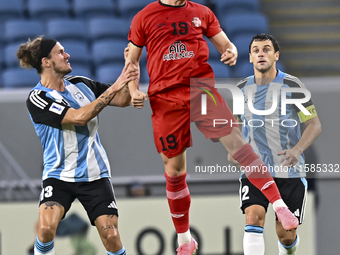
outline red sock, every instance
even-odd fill
[[[187,174],[186,173],[182,175],[174,177],[170,177],[165,172],[166,184],[166,190],[168,201],[173,222],[177,233],[183,233],[189,230],[189,211],[191,200],[189,190],[187,186],[186,179]]]
[[[253,150],[249,144],[244,144],[232,157],[239,162],[243,168],[246,175],[250,182],[262,192],[271,203],[275,202],[276,200],[281,199],[281,196],[275,182],[272,177],[264,163],[260,158]]]

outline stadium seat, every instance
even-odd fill
[[[242,34],[240,35],[235,37],[232,41],[234,43],[238,50],[238,61],[240,62],[245,61],[249,61],[249,45],[252,39],[252,37],[256,34]]]
[[[14,68],[8,69],[3,72],[3,84],[5,89],[28,87],[33,88],[40,81],[40,77],[37,73],[35,69],[25,69],[18,67],[19,68]]]
[[[84,67],[90,68],[91,63],[90,62],[90,55],[91,55],[86,42],[76,42],[68,41],[66,42],[61,42],[61,43],[64,48],[65,52],[69,54],[70,55],[70,59],[69,60],[71,64],[71,66],[76,65],[80,65]]]
[[[155,0],[137,0],[139,1],[133,0],[119,0],[119,8],[121,16],[125,18],[130,19],[134,16],[141,10],[150,3],[155,2]]]
[[[253,64],[249,62],[249,59],[248,61],[244,61],[237,63],[235,67],[236,67],[236,74],[237,78],[243,79],[251,75],[254,75],[254,71]]]
[[[112,17],[102,17],[98,18],[93,18],[88,21],[88,30],[91,41],[106,39],[117,39],[115,38],[127,39],[129,31],[130,25],[125,19],[118,18]]]
[[[33,41],[33,39],[40,35],[44,35],[44,29],[42,24],[40,21],[32,20],[11,20],[4,23],[4,40],[6,44],[13,43],[25,43],[30,37]]]
[[[15,43],[11,44],[10,44],[6,46],[5,46],[4,50],[4,54],[5,64],[6,68],[19,67],[20,62],[16,56],[17,50],[18,50],[21,43]]]
[[[205,37],[204,39],[207,41],[209,49],[209,60],[213,60],[216,61],[220,60],[221,56],[221,55],[214,45],[209,39]]]
[[[53,19],[48,21],[47,24],[47,36],[51,38],[55,39],[61,42],[74,41],[83,42],[87,42],[88,38],[88,33],[86,25],[83,20],[73,19],[65,19],[59,18],[57,19]]]
[[[251,34],[255,35],[261,33],[268,33],[268,21],[265,15],[258,13],[248,13],[246,14],[231,14],[227,16],[223,19],[221,24],[228,37],[232,40],[237,36],[243,34]]]
[[[216,78],[231,78],[231,76],[230,67],[219,61],[208,61],[210,65],[213,69],[215,77]]]
[[[0,22],[2,23],[8,20],[15,19],[23,18],[24,16],[25,7],[23,0],[0,0]]]
[[[28,0],[27,5],[27,7],[30,18],[47,20],[48,19],[62,17],[68,17],[69,15],[70,9],[70,5],[68,0],[60,0],[56,1],[48,0]]]
[[[110,63],[118,63],[122,65],[124,65],[125,61],[124,60],[124,50],[129,42],[126,40],[120,40],[106,39],[108,40],[103,40],[96,42],[95,41],[92,45],[92,54],[94,63],[98,66],[98,65],[102,65]]]
[[[225,1],[217,0],[213,0],[212,3],[214,4],[216,12],[217,17],[220,19],[226,15],[253,12],[259,12],[260,10],[260,5],[259,0],[229,0]]]
[[[71,62],[72,72],[68,75],[80,76],[84,76],[91,79],[93,78],[93,76],[91,72],[91,69],[88,67],[81,65],[76,65],[78,64],[73,65]]]
[[[146,66],[142,67],[141,68],[140,73],[141,71],[140,83],[143,84],[148,85],[150,80],[148,72]]]
[[[124,66],[120,64],[109,64],[107,65],[103,65],[97,68],[96,71],[96,78],[99,82],[111,84],[116,81],[116,80],[120,75],[122,71]]]
[[[110,17],[114,16],[114,5],[112,0],[73,0],[73,11],[76,17],[79,18],[87,19],[95,17],[102,17],[106,16]]]

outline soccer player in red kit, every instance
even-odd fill
[[[292,229],[298,227],[298,221],[282,200],[276,185],[262,160],[255,154],[250,145],[245,142],[237,125],[231,126],[226,125],[213,129],[209,118],[195,113],[197,107],[192,107],[191,102],[190,78],[207,78],[211,81],[214,77],[213,71],[208,63],[209,51],[207,43],[204,39],[203,35],[208,37],[221,54],[221,61],[230,66],[235,66],[238,54],[237,50],[222,30],[216,17],[210,9],[202,5],[186,0],[158,0],[148,5],[135,16],[132,22],[129,34],[129,53],[125,63],[132,63],[138,66],[143,47],[146,46],[147,52],[147,65],[150,81],[148,92],[152,113],[153,128],[156,147],[161,156],[165,166],[166,192],[171,214],[178,236],[179,247],[177,251],[177,255],[192,255],[197,248],[197,243],[191,236],[189,228],[189,209],[191,200],[186,181],[186,148],[191,146],[190,120],[194,121],[201,132],[209,139],[216,139],[220,141],[231,155],[243,166],[249,166],[257,171],[246,173],[249,179],[268,198],[286,229]],[[137,82],[130,82],[129,86],[133,107],[142,108],[147,95],[139,90]],[[221,106],[209,108],[212,116],[217,112],[227,119],[231,119],[236,122],[230,110],[221,96]],[[210,81],[205,89],[218,93]]]

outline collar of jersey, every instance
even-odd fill
[[[166,7],[175,8],[181,8],[186,6],[187,5],[187,1],[185,1],[185,4],[181,6],[174,6],[165,4],[160,1],[162,0],[158,0],[159,4]]]

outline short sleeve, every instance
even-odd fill
[[[43,124],[54,127],[59,127],[67,111],[70,107],[68,106],[66,102],[62,103],[57,102],[52,99],[48,97],[46,92],[38,90],[31,91],[27,100],[26,105],[34,123],[39,124]]]
[[[217,18],[213,12],[207,7],[206,6],[207,12],[207,19],[208,23],[207,25],[207,29],[205,33],[205,36],[210,37],[212,37],[216,35],[222,31],[220,24]]]
[[[143,24],[142,19],[142,15],[140,11],[133,19],[131,25],[128,37],[128,40],[136,46],[138,47],[142,47],[145,46],[146,41],[146,37],[145,32],[142,25]]]

